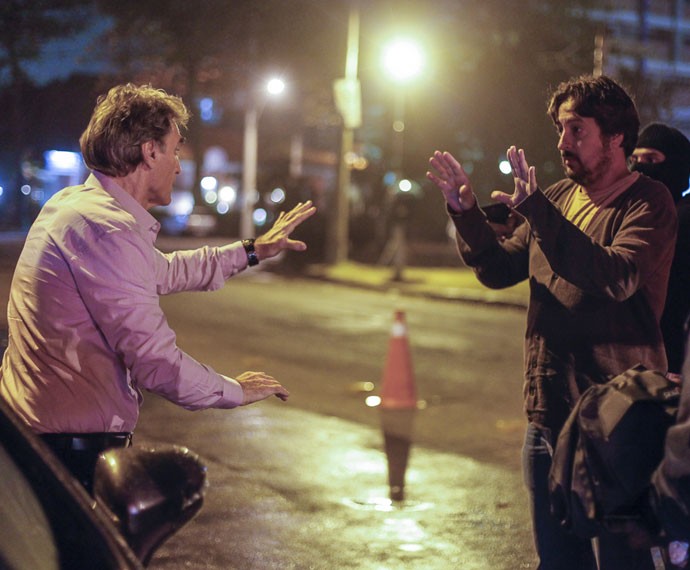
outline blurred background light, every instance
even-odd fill
[[[411,40],[407,39],[396,39],[390,43],[384,48],[383,57],[383,64],[385,69],[392,79],[399,82],[407,82],[419,74],[423,68],[424,64],[424,57],[421,49],[418,44]]]
[[[286,198],[286,193],[282,188],[278,187],[273,189],[270,195],[270,201],[276,204],[280,204],[284,202]]]
[[[267,221],[268,216],[266,210],[262,208],[256,208],[253,213],[253,219],[254,223],[258,226],[263,226]]]
[[[68,151],[50,150],[45,153],[44,156],[47,168],[51,168],[58,171],[67,170],[72,170],[78,168],[81,162],[81,156],[79,153]]]
[[[213,109],[214,103],[212,98],[207,97],[200,99],[200,116],[203,121],[210,121],[213,117]]]
[[[410,192],[412,189],[412,184],[410,180],[406,179],[402,179],[398,184],[398,187],[401,192]]]
[[[273,95],[277,95],[282,93],[285,89],[285,84],[283,80],[279,78],[271,78],[267,83],[266,88],[269,94]]]
[[[218,183],[217,179],[212,176],[206,176],[201,179],[200,184],[202,189],[206,191],[212,191],[216,190]]]
[[[392,171],[389,171],[384,174],[383,180],[384,182],[387,186],[390,186],[394,184],[397,178],[397,177],[396,173]]]
[[[218,199],[230,205],[234,205],[237,199],[237,190],[233,187],[229,185],[224,185],[226,186],[221,187],[218,193]]]
[[[172,215],[176,215],[185,216],[191,214],[194,206],[194,198],[191,192],[178,192],[180,193],[175,193],[174,198],[171,202],[170,207],[172,211]]]
[[[371,395],[373,396],[368,396],[365,400],[365,405],[369,407],[375,407],[379,406],[381,402],[381,398],[379,396],[375,396]]]

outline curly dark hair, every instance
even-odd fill
[[[148,141],[155,141],[160,144],[175,123],[180,129],[186,127],[189,117],[189,112],[180,98],[148,85],[139,86],[129,83],[111,88],[105,96],[100,96],[88,125],[80,138],[80,146],[85,163],[89,168],[114,177],[124,176],[133,172],[142,161],[141,144]]]
[[[611,137],[619,134],[623,135],[622,146],[627,157],[631,155],[636,146],[640,122],[638,113],[634,101],[621,85],[609,77],[605,76],[595,77],[588,74],[566,82],[561,83],[551,95],[547,111],[553,122],[557,125],[559,107],[571,98],[574,103],[574,110],[579,116],[593,118],[601,130],[604,136]]]

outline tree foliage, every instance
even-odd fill
[[[308,120],[317,121],[324,90],[330,91],[330,82],[345,45],[345,28],[339,29],[347,18],[339,3],[330,3],[328,9],[315,0],[265,0],[258,2],[251,0],[206,0],[199,2],[184,0],[100,0],[99,7],[115,21],[107,45],[115,60],[119,62],[123,76],[165,88],[184,97],[188,104],[193,106],[200,94],[217,96],[228,107],[242,108],[261,78],[269,71],[285,73],[303,96],[301,102],[313,102],[302,109]],[[197,113],[192,113],[189,135],[197,165],[201,163],[201,127]],[[342,35],[342,49],[333,43],[334,34]]]
[[[21,208],[21,197],[19,190],[23,180],[20,166],[25,146],[26,117],[25,106],[25,94],[30,78],[24,68],[27,63],[38,58],[41,54],[41,49],[46,41],[65,37],[82,29],[85,19],[79,16],[88,7],[88,0],[4,0],[0,5],[0,85],[4,85],[7,104],[7,129],[12,145],[6,145],[0,156],[0,163],[10,164],[9,205],[3,213],[9,220],[19,220],[21,225],[29,222]]]
[[[382,73],[379,56],[384,42],[395,34],[408,34],[420,40],[428,49],[425,78],[405,88],[405,120],[404,163],[407,176],[423,181],[428,156],[438,147],[452,151],[473,170],[472,177],[481,200],[488,199],[489,192],[510,182],[496,167],[511,143],[525,148],[530,162],[537,167],[542,186],[562,176],[553,129],[545,113],[548,90],[569,77],[592,71],[595,29],[584,16],[587,0],[572,1],[567,8],[554,0],[529,0],[513,3],[496,0],[371,0],[357,2],[360,13],[359,72],[364,100],[365,124],[355,134],[362,148],[371,150],[372,172],[385,172],[392,150],[392,118],[395,89]],[[344,74],[348,11],[352,3],[346,0],[325,3],[317,0],[206,0],[196,3],[180,0],[101,0],[101,7],[116,21],[109,47],[114,48],[130,77],[137,73],[186,97],[189,103],[200,92],[226,98],[249,93],[248,86],[268,69],[283,71],[301,88],[301,120],[315,124],[333,116],[332,81]],[[189,132],[193,146],[201,125],[192,123]]]
[[[78,11],[90,3],[86,0],[5,0],[0,6],[0,69],[5,67],[15,70],[20,69],[23,62],[35,59],[39,56],[41,47],[46,40],[64,37],[81,29],[83,25],[83,18],[78,18]]]
[[[542,186],[561,176],[553,129],[545,113],[548,91],[561,81],[592,70],[595,28],[584,16],[589,0],[572,1],[566,6],[555,0],[528,0],[512,3],[501,0],[359,0],[360,19],[359,70],[365,111],[364,124],[356,133],[358,147],[370,155],[372,177],[385,171],[391,152],[393,102],[396,88],[382,75],[379,59],[383,43],[394,34],[408,34],[422,41],[428,53],[423,79],[405,88],[405,126],[404,163],[407,176],[423,180],[429,154],[437,148],[450,150],[472,169],[472,179],[481,198],[510,181],[498,172],[497,162],[511,143],[526,149],[529,161],[536,166]],[[283,73],[289,81],[298,106],[292,109],[290,129],[314,126],[332,130],[338,121],[332,98],[332,80],[344,75],[348,14],[353,0],[198,0],[97,0],[97,8],[113,23],[107,36],[98,41],[109,59],[118,64],[118,73],[109,82],[129,81],[152,84],[182,96],[194,112],[188,135],[199,165],[204,136],[196,104],[200,96],[212,96],[237,117],[234,127],[241,127],[242,107],[252,95],[251,89],[268,71]],[[37,55],[36,46],[53,34],[65,32],[80,19],[57,20],[60,8],[80,6],[84,0],[5,0],[0,9],[0,65],[7,65],[7,45],[25,58]],[[20,27],[26,40],[21,43],[12,39]]]

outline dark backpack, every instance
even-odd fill
[[[552,511],[565,528],[585,538],[596,536],[603,529],[624,532],[632,522],[648,528],[653,520],[649,513],[648,494],[652,474],[662,459],[666,432],[674,422],[679,402],[680,386],[670,381],[662,374],[638,365],[602,384],[593,385],[582,394],[559,435],[549,476],[549,487]]]

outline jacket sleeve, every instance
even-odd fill
[[[669,267],[673,252],[677,227],[677,218],[670,194],[661,192],[653,199],[638,199],[622,214],[623,218],[611,244],[599,244],[565,218],[561,211],[538,189],[518,206],[517,210],[527,219],[530,231],[554,272],[589,294],[605,297],[618,301],[626,300],[651,279],[657,277],[661,269]]]
[[[497,289],[509,287],[524,280],[528,277],[528,243],[527,224],[521,224],[510,238],[500,241],[487,221],[486,217],[479,207],[475,207],[460,214],[448,213],[455,226],[458,251],[464,263],[469,267],[473,269],[479,281],[484,285],[493,289]]]

